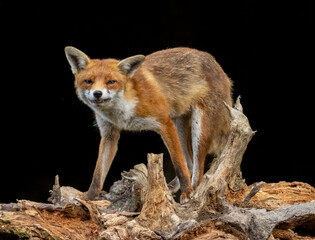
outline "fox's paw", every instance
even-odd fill
[[[180,203],[183,204],[188,202],[192,197],[194,193],[195,192],[191,189],[186,190],[184,193],[183,191],[180,197]]]

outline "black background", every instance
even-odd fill
[[[72,73],[64,55],[64,47],[69,45],[77,47],[93,58],[106,58],[111,57],[120,59],[137,54],[148,54],[158,50],[179,46],[193,47],[211,53],[234,82],[234,99],[239,95],[252,127],[257,132],[247,148],[242,165],[243,174],[248,184],[263,180],[267,182],[290,181],[299,180],[315,185],[313,148],[314,134],[313,88],[314,84],[314,6],[312,1],[273,1],[269,3],[265,1],[154,1],[150,2],[122,1],[27,1],[1,0],[0,5],[1,113],[1,118],[0,203],[24,199],[46,201],[53,183],[55,174],[59,174],[61,185],[69,185],[85,192],[89,186],[97,157],[99,136],[91,110],[78,100],[74,90]],[[105,190],[119,178],[121,170],[129,170],[133,165],[141,162],[146,163],[146,153],[151,152],[167,152],[159,136],[154,133],[124,133],[121,138],[118,153],[106,181]]]

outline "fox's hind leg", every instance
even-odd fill
[[[192,181],[192,185],[194,189],[198,186],[202,179],[204,172],[204,167],[206,156],[207,156],[209,147],[211,143],[211,129],[210,125],[208,112],[203,105],[199,104],[192,108],[191,127],[192,153],[193,151],[193,166]]]
[[[190,114],[188,115],[184,115],[172,120],[173,121],[179,137],[181,146],[184,154],[187,166],[191,174],[193,169],[192,158],[191,140],[191,136],[190,121],[191,116]]]
[[[191,141],[191,131],[190,122],[191,114],[186,114],[188,115],[184,115],[177,118],[172,119],[173,121],[179,137],[181,146],[184,154],[187,166],[191,175],[193,172],[192,156]],[[171,192],[175,193],[179,190],[180,186],[179,180],[176,176],[168,185]]]

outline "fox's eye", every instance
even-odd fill
[[[115,80],[110,80],[106,83],[109,84],[113,84],[117,81]]]
[[[84,80],[84,82],[88,84],[93,84],[93,81],[89,79]]]

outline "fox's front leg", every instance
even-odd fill
[[[187,202],[191,198],[193,194],[193,190],[190,178],[191,176],[186,164],[185,158],[183,153],[178,135],[173,122],[170,118],[161,126],[161,135],[167,147],[171,157],[177,177],[179,178],[181,191],[180,202],[183,203]]]
[[[100,193],[103,188],[104,182],[117,151],[117,147],[120,134],[118,130],[108,127],[105,129],[100,128],[102,137],[100,142],[99,151],[98,157],[91,184],[86,194],[86,198],[90,200],[98,199]]]

